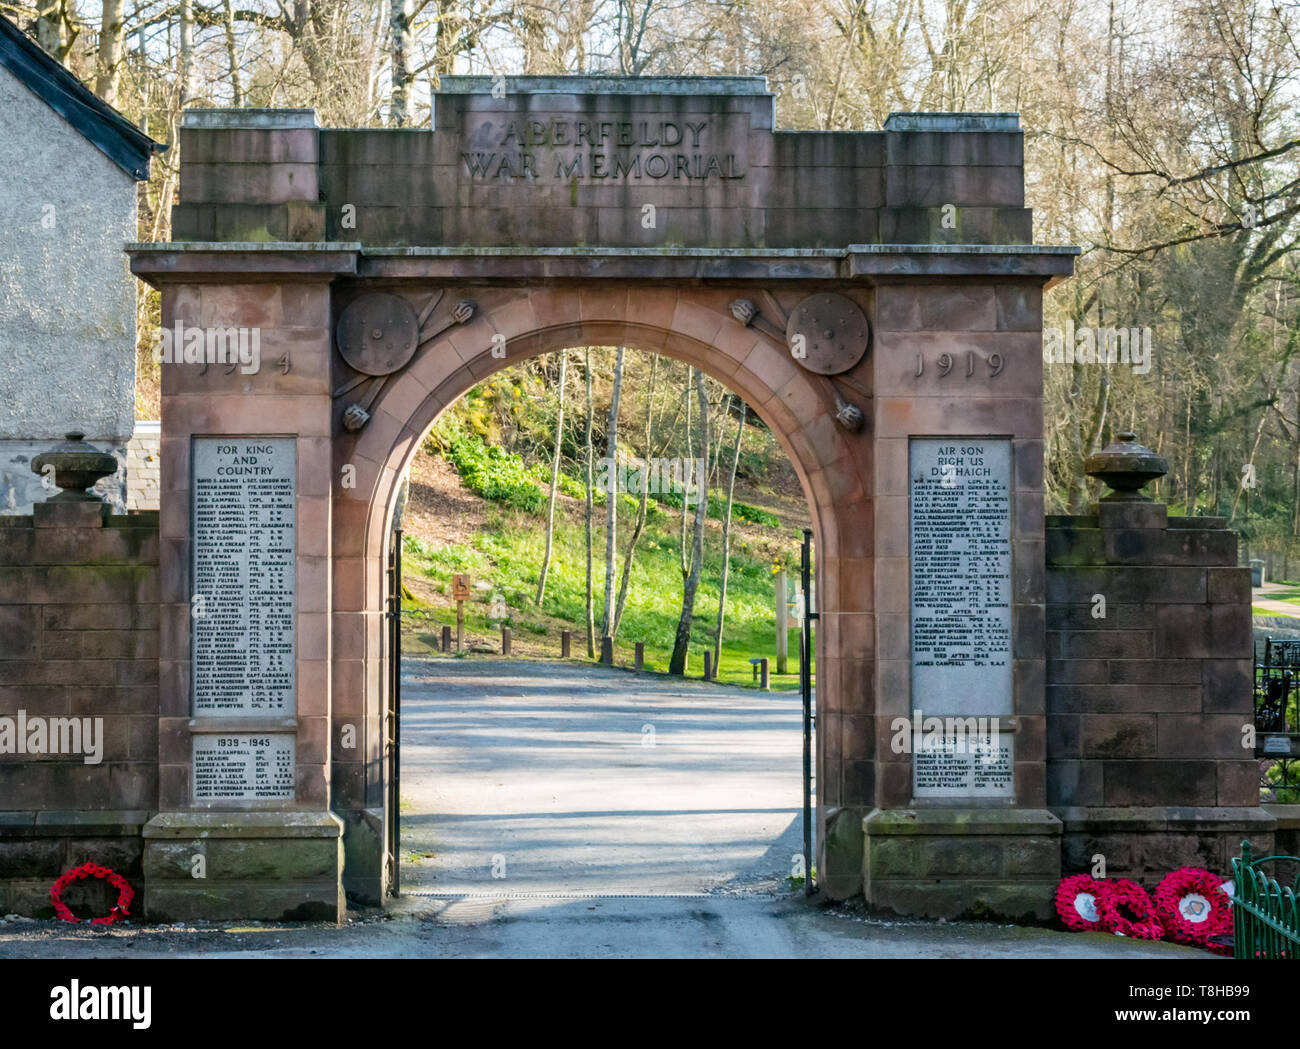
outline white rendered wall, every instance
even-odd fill
[[[136,183],[12,75],[0,67],[0,140],[9,146],[0,155],[0,513],[21,513],[51,494],[29,470],[30,458],[76,430],[103,450],[123,453],[134,424],[136,286],[123,251],[124,242],[136,240]],[[122,477],[101,483],[116,503],[121,501]]]

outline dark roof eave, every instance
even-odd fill
[[[122,170],[137,180],[148,179],[151,154],[167,150],[168,146],[153,140],[119,112],[100,99],[7,18],[0,15],[0,66],[4,67]]]

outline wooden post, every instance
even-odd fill
[[[441,651],[448,654],[451,650],[451,629],[450,625],[443,625],[441,632]]]
[[[787,581],[785,568],[781,568],[776,574],[775,589],[776,641],[776,661],[777,673],[783,675],[787,673],[788,648]]]
[[[601,640],[601,651],[600,662],[605,665],[613,666],[614,662],[614,654],[613,641],[612,637],[604,636]]]
[[[463,646],[464,602],[458,599],[457,605],[456,643],[457,653],[463,653]]]
[[[644,664],[644,642],[640,641],[635,643],[634,653],[634,664],[635,670],[639,671],[643,670]]]
[[[511,656],[511,628],[507,626],[501,626],[502,644],[502,656]]]
[[[760,690],[766,691],[770,690],[769,665],[767,658],[763,658],[759,664],[761,677],[760,684]]]
[[[713,673],[712,664],[712,650],[705,649],[703,656],[703,676],[706,681],[712,680]]]
[[[572,631],[567,629],[561,631],[561,658],[570,658],[571,648]]]

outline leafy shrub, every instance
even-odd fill
[[[780,528],[781,523],[779,518],[771,513],[760,508],[739,502],[733,502],[733,514],[736,518],[767,527]]]
[[[482,497],[531,513],[538,513],[545,509],[547,501],[546,493],[532,480],[532,474],[519,456],[506,453],[497,446],[486,444],[478,434],[459,433],[451,437],[447,447],[446,456],[469,489]]]
[[[767,511],[738,501],[733,501],[732,510],[733,517],[766,527],[781,528],[781,523],[779,518]],[[721,520],[725,511],[725,497],[716,491],[711,491],[707,512],[708,517],[715,520]],[[658,496],[659,502],[681,509],[683,501],[682,493],[663,493]],[[693,504],[689,512],[694,513]]]

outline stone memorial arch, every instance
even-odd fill
[[[163,294],[158,809],[143,830],[150,913],[188,916],[341,914],[343,890],[371,903],[383,899],[386,777],[385,562],[397,486],[426,429],[461,395],[498,369],[540,353],[586,344],[623,344],[688,361],[737,392],[769,426],[793,462],[811,511],[816,546],[818,882],[826,893],[916,912],[914,887],[872,877],[864,856],[905,855],[923,835],[936,854],[969,851],[973,834],[988,861],[946,875],[962,902],[1007,915],[1041,913],[1060,871],[1062,821],[1048,809],[1041,312],[1043,287],[1071,274],[1074,248],[1034,246],[1023,198],[1022,135],[1015,114],[894,114],[879,133],[784,132],[773,129],[773,99],[760,78],[630,79],[577,77],[443,78],[428,130],[320,129],[311,110],[188,111],[181,132],[182,170],[172,243],[131,245],[131,268]],[[985,762],[971,755],[914,759],[891,725],[917,710],[924,716],[1000,718],[999,744]],[[196,881],[186,859],[197,848],[223,858]]]

